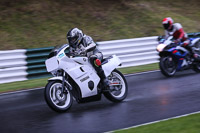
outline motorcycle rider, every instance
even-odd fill
[[[187,34],[184,31],[182,25],[179,23],[173,23],[173,19],[170,17],[166,17],[168,18],[164,18],[162,21],[163,26],[165,30],[165,38],[166,40],[169,36],[173,36],[174,40],[175,38],[175,43],[180,44],[178,43],[182,43],[181,46],[189,50],[193,56],[195,58],[193,59],[200,60],[200,56],[196,53],[195,52],[191,45],[190,39],[189,41]]]
[[[72,28],[72,29],[68,31],[67,36],[66,35],[69,44],[70,46],[70,53],[76,53],[76,55],[83,55],[88,57],[90,61],[90,62],[93,66],[97,73],[101,79],[101,81],[103,85],[104,90],[109,86],[108,81],[106,77],[103,68],[102,70],[101,62],[103,59],[103,55],[98,49],[96,46],[96,44],[91,37],[84,34],[83,33],[80,29],[76,28]]]

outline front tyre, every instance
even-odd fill
[[[45,97],[46,102],[50,108],[57,112],[66,112],[71,106],[73,102],[73,99],[71,94],[68,90],[64,93],[62,93],[62,82],[60,81],[49,81],[46,86],[45,89],[44,95]]]
[[[177,66],[174,60],[171,56],[165,56],[160,58],[159,66],[162,74],[166,76],[166,77],[170,77],[174,76],[174,75],[176,72],[176,66]]]
[[[113,102],[120,102],[126,98],[128,93],[128,86],[125,78],[121,72],[116,69],[108,76],[108,78],[110,83],[109,87],[110,86],[108,91],[104,92],[104,96],[108,99]]]

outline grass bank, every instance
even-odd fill
[[[66,43],[66,32],[73,27],[78,27],[83,30],[85,34],[91,35],[95,41],[106,41],[110,40],[134,38],[140,37],[162,35],[164,32],[161,23],[162,19],[169,16],[173,18],[175,22],[180,22],[183,26],[186,32],[200,32],[200,14],[199,10],[200,4],[200,0],[192,0],[188,1],[184,0],[169,0],[165,1],[161,0],[92,0],[42,0],[44,1],[38,0],[31,1],[23,0],[0,0],[0,37],[1,50],[29,48],[35,48],[53,46]]]

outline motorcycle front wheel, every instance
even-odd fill
[[[50,108],[57,112],[66,112],[71,106],[73,102],[73,99],[71,93],[67,90],[63,94],[62,89],[62,82],[60,81],[49,81],[46,86],[45,89],[44,94],[46,103],[47,103]]]
[[[165,56],[160,58],[159,66],[162,74],[166,76],[167,77],[171,77],[175,75],[176,71],[176,64],[174,60],[171,56]]]
[[[108,76],[109,83],[109,87],[108,91],[106,91],[104,92],[104,96],[109,100],[113,102],[120,102],[124,100],[127,96],[128,92],[128,87],[127,82],[125,78],[121,72],[116,69]]]

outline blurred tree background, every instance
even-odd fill
[[[24,0],[0,0],[0,40],[1,50],[15,49],[34,48],[53,46],[66,43],[66,35],[67,31],[74,27],[77,27],[83,30],[85,34],[90,35],[96,41],[102,41],[133,38],[141,37],[162,35],[164,33],[161,22],[164,17],[172,17],[175,22],[181,23],[185,31],[189,33],[194,32],[200,32],[200,1],[198,0],[156,0],[36,0],[32,1]]]

